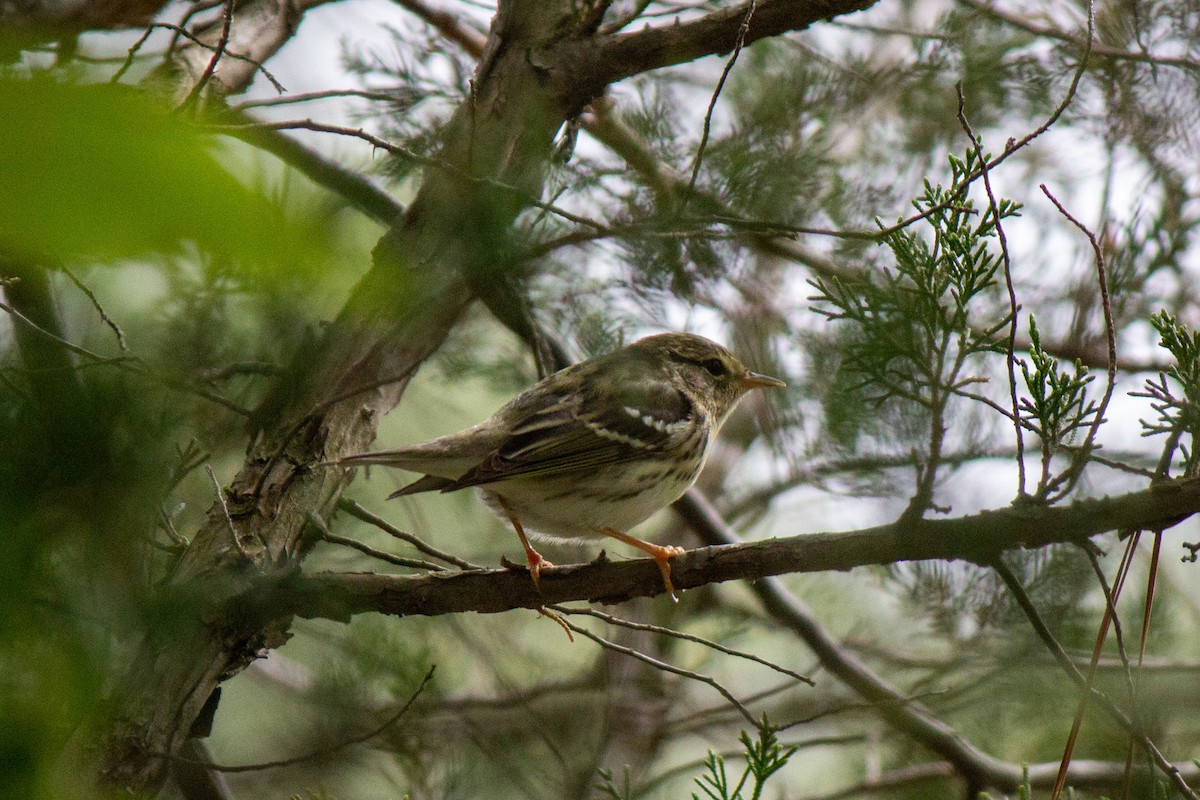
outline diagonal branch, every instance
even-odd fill
[[[968,796],[974,796],[985,786],[993,786],[1006,791],[1018,789],[1025,779],[1038,786],[1050,785],[1059,766],[1052,763],[1033,765],[1027,771],[980,751],[937,717],[919,701],[908,698],[845,648],[824,630],[809,609],[774,579],[767,578],[750,584],[769,614],[805,641],[828,671],[877,706],[879,713],[892,725],[949,762],[967,781]],[[707,543],[733,543],[739,541],[708,504],[692,492],[675,506]],[[1103,782],[1106,772],[1111,783],[1112,765],[1089,762],[1087,766],[1072,763],[1068,776],[1073,785],[1082,785]],[[1184,770],[1168,765],[1173,775],[1181,780],[1186,778]]]

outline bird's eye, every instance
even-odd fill
[[[711,358],[702,362],[702,366],[711,374],[715,377],[720,377],[728,373],[728,369],[724,362],[716,358]]]

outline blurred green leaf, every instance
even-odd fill
[[[213,157],[213,140],[151,97],[126,87],[105,85],[80,86],[41,78],[26,80],[0,78],[0,245],[23,257],[63,259],[130,257],[193,247],[246,264],[266,265],[304,250],[294,231],[289,231],[280,209],[242,184]]]

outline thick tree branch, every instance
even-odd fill
[[[353,207],[382,224],[391,225],[402,215],[404,209],[391,195],[360,172],[338,164],[279,130],[252,125],[258,121],[243,112],[231,111],[220,116],[223,123],[231,118],[245,125],[225,127],[222,132],[239,139],[250,145],[271,153],[315,182],[341,197]]]
[[[1002,551],[1080,541],[1105,532],[1173,524],[1200,510],[1200,479],[1190,479],[1116,497],[1083,501],[1068,506],[1007,508],[952,519],[916,520],[849,532],[803,534],[787,538],[695,549],[672,560],[673,581],[680,590],[736,579],[755,579],[782,574],[818,572],[925,559],[962,560],[985,563]],[[663,593],[662,581],[652,559],[614,562],[603,558],[591,563],[544,570],[539,594],[523,569],[476,570],[425,576],[395,576],[370,573],[298,576],[285,582],[265,600],[273,612],[344,619],[351,614],[372,611],[401,615],[435,615],[468,611],[489,613],[577,600],[611,603]],[[702,512],[684,510],[691,523]]]
[[[733,50],[737,42],[739,29],[747,14],[749,3],[741,3],[690,21],[580,41],[566,46],[561,66],[569,72],[573,85],[593,87],[595,96],[606,86],[637,74],[698,59],[705,56],[725,54]],[[806,28],[819,21],[859,11],[874,5],[877,0],[766,0],[757,4],[743,44],[749,45],[761,39]]]

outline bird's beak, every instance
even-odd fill
[[[749,372],[744,376],[740,378],[739,383],[744,390],[748,390],[756,388],[781,388],[787,386],[784,382],[773,377],[753,372]]]

